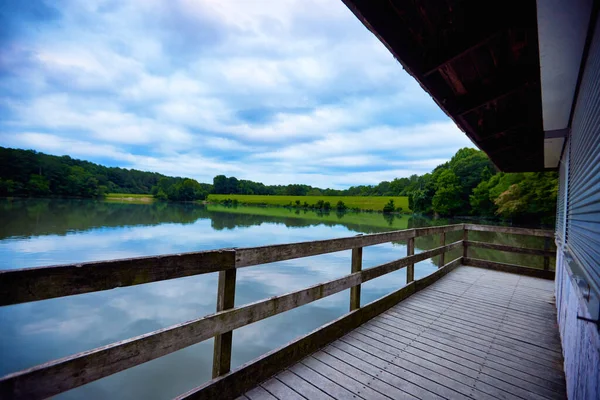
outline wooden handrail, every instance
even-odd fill
[[[549,278],[553,272],[470,258],[466,255],[468,247],[477,247],[549,257],[555,254],[547,249],[541,250],[472,241],[468,240],[468,230],[550,237],[551,232],[529,229],[459,224],[437,227],[421,228],[336,239],[249,248],[228,249],[172,255],[4,271],[0,271],[0,305],[12,304],[109,289],[219,271],[217,313],[43,364],[0,378],[0,398],[43,398],[60,393],[206,340],[215,337],[215,349],[213,363],[213,378],[229,373],[231,358],[231,335],[233,330],[351,288],[350,315],[360,311],[360,290],[361,284],[407,266],[407,285],[426,286],[443,274],[436,273],[414,282],[414,263],[440,255],[439,267],[447,271],[461,263],[470,265]],[[349,275],[304,289],[234,308],[236,268],[340,251],[352,249],[352,269]],[[400,259],[367,269],[362,269],[362,247],[399,240],[407,240],[408,256]],[[441,246],[413,255],[415,237],[439,234]],[[444,253],[460,247],[464,248],[463,256],[443,265]],[[463,239],[446,245],[446,233],[463,230]]]
[[[520,247],[484,242],[467,240],[463,242],[466,247],[472,247],[488,249],[496,250],[500,251],[516,253],[525,254],[547,256],[554,256],[557,252],[548,250],[540,249],[536,249]]]
[[[542,269],[526,267],[520,265],[484,260],[473,258],[463,258],[464,265],[501,271],[513,273],[545,279],[554,280],[555,276],[555,272]]]
[[[132,367],[233,330],[329,296],[397,270],[407,265],[428,259],[442,253],[462,246],[462,240],[457,242],[354,273],[349,275],[304,289],[213,314],[208,316],[169,327],[36,366],[32,368],[0,378],[0,396],[8,399],[11,392],[18,392],[22,398],[40,398],[49,397]],[[82,367],[86,370],[86,374],[80,374]]]
[[[365,235],[353,237],[247,248],[225,249],[157,256],[143,257],[30,268],[0,270],[0,306],[80,294],[203,274],[244,267],[341,251],[395,241],[407,240],[412,237],[436,233],[463,230],[463,224],[428,228],[420,228]]]
[[[217,250],[159,256],[133,258],[41,267],[7,270],[0,270],[0,306],[55,298],[142,284],[214,272],[235,267],[235,251],[230,249]]]
[[[345,238],[322,240],[247,248],[236,248],[236,268],[306,257],[347,250],[360,247],[364,247],[396,241],[401,241],[416,237],[426,236],[443,232],[459,231],[464,229],[464,224],[457,224],[437,227],[427,227],[364,235]]]
[[[545,237],[554,238],[554,231],[545,230],[539,229],[521,228],[500,226],[484,225],[472,224],[464,224],[466,230],[488,232],[512,234],[530,236]]]

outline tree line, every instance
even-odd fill
[[[170,177],[158,173],[104,166],[66,156],[53,156],[31,150],[21,150],[0,147],[0,196],[50,197],[54,196],[75,197],[101,197],[108,193],[153,194],[158,200],[183,201],[204,200],[209,193],[222,194],[313,196],[409,196],[409,209],[416,213],[446,216],[477,216],[544,220],[553,221],[556,209],[557,177],[556,172],[534,173],[499,173],[484,152],[468,148],[460,149],[449,161],[437,167],[430,173],[384,181],[376,185],[360,185],[341,190],[328,188],[324,189],[302,184],[272,185],[220,175],[214,177],[212,184],[202,183],[190,178]]]
[[[430,173],[410,178],[411,182],[403,188],[402,195],[409,195],[409,208],[414,212],[424,214],[435,214],[443,216],[465,216],[470,215],[486,217],[500,217],[506,219],[531,220],[551,223],[555,220],[558,185],[558,176],[557,172],[509,173],[498,172],[483,151],[467,148],[463,148],[454,155],[451,160],[437,167]]]
[[[145,194],[153,193],[159,198],[176,201],[204,199],[212,189],[212,185],[199,183],[193,179],[167,176],[157,173],[114,167],[107,167],[86,161],[75,159],[68,156],[57,156],[49,155],[32,150],[23,150],[0,147],[0,196],[45,197],[67,197],[98,198],[110,193]]]

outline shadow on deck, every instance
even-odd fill
[[[241,399],[338,399],[361,398],[370,399],[407,398],[430,399],[508,399],[512,398],[535,399],[566,399],[562,357],[556,322],[556,311],[553,300],[553,281],[503,272],[464,266],[460,266],[430,286],[417,293],[246,393]]]

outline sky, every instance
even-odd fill
[[[447,160],[460,148],[474,146],[384,47],[339,0],[51,0],[2,0],[0,7],[0,146],[30,149],[57,155],[69,155],[105,165],[152,171],[209,182],[220,174],[272,184],[304,183],[320,187],[340,188],[425,173]]]

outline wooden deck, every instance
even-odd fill
[[[240,399],[390,399],[408,398],[431,399],[566,399],[562,354],[556,323],[556,311],[553,299],[554,281],[473,267],[460,266],[437,282],[410,297],[317,352],[309,356],[243,395]]]
[[[550,270],[550,258],[556,254],[551,244],[554,232],[546,230],[467,224],[453,224],[315,241],[243,248],[233,248],[186,253],[29,268],[0,270],[0,306],[4,306],[218,272],[217,312],[110,344],[54,360],[0,377],[0,399],[45,399],[214,337],[213,379],[177,396],[178,400],[235,398],[245,393],[245,398],[467,398],[564,398],[561,351],[555,326],[556,316],[552,299],[554,271]],[[349,289],[350,295],[349,312],[305,335],[231,370],[232,338],[234,330]],[[350,274],[285,294],[234,307],[237,269],[281,261],[343,251],[352,250]],[[361,284],[401,269],[406,271],[406,285],[367,304],[360,304]],[[369,268],[362,269],[363,248],[378,244],[406,241],[407,256]],[[470,247],[544,257],[544,268],[540,269],[476,258]],[[469,238],[469,232],[479,232],[544,238],[544,248],[518,247]],[[414,264],[437,256],[438,270],[425,277],[415,280]],[[439,234],[439,246],[415,253],[415,239]],[[446,261],[450,251],[462,248],[462,256]],[[455,240],[462,231],[462,240],[447,243],[446,234]]]

